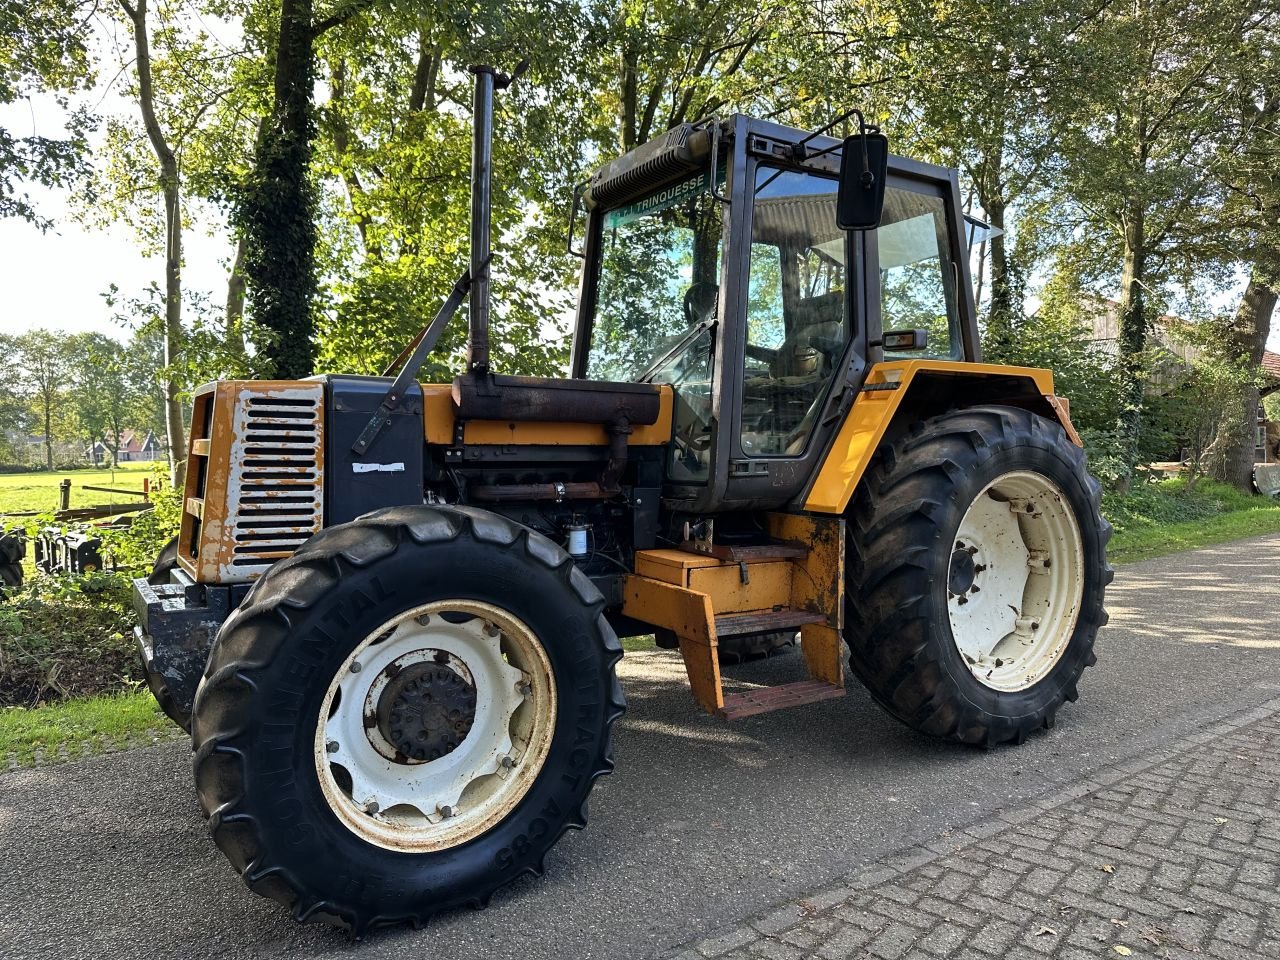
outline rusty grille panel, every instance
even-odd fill
[[[233,544],[230,564],[245,574],[258,575],[276,560],[289,555],[323,525],[322,447],[322,387],[308,386],[260,395],[241,395],[236,406],[235,436],[240,450],[234,451],[228,498]]]
[[[302,381],[218,382],[213,400],[209,433],[206,479],[195,485],[197,502],[188,508],[201,511],[191,524],[199,530],[198,551],[192,564],[197,581],[229,583],[253,580],[278,560],[289,556],[323,525],[324,494],[323,485],[323,384]]]

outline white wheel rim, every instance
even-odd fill
[[[377,846],[404,852],[426,852],[454,847],[490,830],[510,813],[534,783],[549,751],[557,712],[556,687],[545,649],[527,625],[504,610],[479,601],[451,600],[424,605],[399,615],[372,632],[348,656],[330,684],[320,710],[314,747],[316,768],[326,802],[348,829]],[[434,714],[429,731],[426,721],[390,721],[389,705],[406,702],[387,690],[397,677],[444,676],[442,666],[458,678],[447,685],[474,690],[474,720],[466,730],[464,711],[452,710],[453,733],[444,714]],[[449,736],[459,741],[434,758],[399,752],[383,727],[398,725],[392,737]],[[428,686],[425,700],[434,711],[432,693],[442,688]],[[401,710],[395,717],[418,716]]]
[[[948,569],[947,607],[953,641],[973,675],[987,687],[1004,692],[1022,691],[1041,681],[1061,659],[1073,635],[1083,594],[1083,546],[1078,520],[1061,490],[1045,476],[1026,470],[1002,474],[979,493],[962,518]]]

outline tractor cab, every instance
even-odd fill
[[[861,230],[840,228],[842,162],[858,177],[859,135],[840,141],[740,115],[680,127],[600,168],[578,194],[587,217],[571,376],[590,380],[670,384],[675,393],[673,437],[664,467],[664,496],[690,512],[780,506],[803,497],[871,365],[887,359],[915,357],[977,362],[979,350],[956,172],[899,157],[888,158],[881,208]]]

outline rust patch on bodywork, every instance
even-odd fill
[[[1083,449],[1084,444],[1070,418],[1070,402],[1067,397],[1051,394],[1046,394],[1045,399],[1056,415],[1060,424],[1073,444]]]

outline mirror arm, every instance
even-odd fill
[[[712,134],[710,153],[710,162],[708,186],[710,196],[715,200],[725,204],[730,204],[730,198],[721,194],[717,191],[717,177],[719,161],[719,151],[721,140],[721,124],[718,118],[711,118]]]
[[[574,186],[572,193],[572,201],[566,246],[567,253],[585,261],[586,257],[585,250],[578,250],[574,248],[574,233],[576,218],[580,208],[585,184],[579,184]]]

